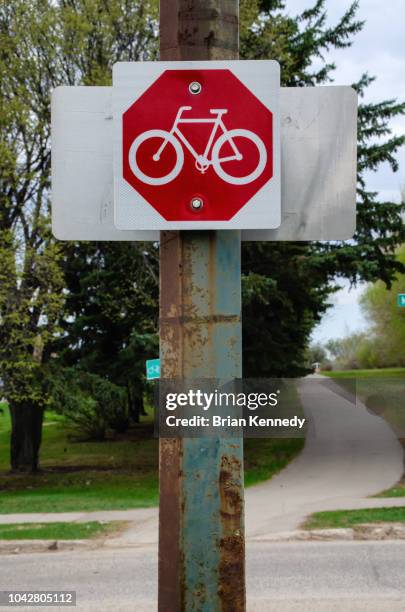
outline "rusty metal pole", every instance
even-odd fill
[[[243,440],[238,438],[160,439],[159,585],[159,612],[220,612],[243,612],[245,608],[244,520],[243,503]],[[240,231],[161,231],[160,244],[160,345],[162,378],[218,378],[225,381],[241,377],[241,298]],[[160,60],[238,59],[238,0],[160,0]]]

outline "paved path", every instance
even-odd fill
[[[247,544],[247,612],[389,612],[404,611],[405,585],[405,542],[338,542],[328,543],[307,542],[297,543]],[[66,590],[75,589],[77,593],[77,612],[155,612],[157,608],[157,548],[148,548],[115,551],[111,550],[10,555],[2,565],[0,580],[0,590]],[[52,612],[56,608],[40,608]]]
[[[309,421],[309,429],[303,452],[279,474],[269,481],[249,489],[246,498],[246,521],[247,533],[254,536],[296,529],[308,514],[317,511],[337,509],[395,505],[405,505],[405,499],[364,499],[394,485],[403,475],[403,450],[389,426],[381,418],[371,414],[359,402],[356,406],[340,394],[340,388],[324,377],[308,377],[300,382],[299,388],[304,411]]]
[[[354,406],[345,398],[334,392],[334,386],[321,377],[309,377],[300,383],[300,394],[310,425],[304,450],[286,469],[269,481],[246,490],[246,532],[248,538],[264,538],[268,534],[296,529],[308,514],[321,510],[405,505],[405,498],[366,499],[367,497],[390,487],[401,478],[403,471],[403,451],[390,428],[381,418],[371,414],[361,405]],[[133,522],[129,529],[119,537],[121,543],[129,546],[155,543],[157,539],[157,508],[122,511],[79,512],[75,513],[0,515],[0,523],[42,521],[128,520]]]

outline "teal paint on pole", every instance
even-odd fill
[[[245,608],[243,476],[243,439],[234,436],[229,438],[193,438],[161,440],[159,580],[159,610],[166,612],[180,610],[243,612]],[[218,385],[241,377],[241,329],[240,232],[232,231],[164,232],[161,238],[161,293],[161,342],[162,378],[180,378],[188,380],[217,379]],[[165,530],[165,521],[170,519],[170,532]]]
[[[182,461],[184,510],[181,540],[187,589],[185,593],[185,609],[206,612],[220,610],[231,589],[235,589],[230,598],[235,610],[239,610],[244,603],[243,566],[243,440],[236,438],[183,439],[183,452]],[[186,379],[217,378],[220,384],[241,377],[241,327],[240,232],[219,231],[192,236],[193,248],[190,252],[190,304],[198,309],[199,316],[207,317],[203,327],[207,334],[206,340],[199,345],[199,355],[184,364]],[[228,584],[229,574],[239,565],[239,586]],[[227,547],[233,550],[229,559],[227,554]]]
[[[402,293],[397,295],[397,303],[398,307],[405,307],[405,293]]]

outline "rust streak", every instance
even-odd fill
[[[231,456],[222,456],[219,479],[221,506],[221,514],[222,536],[220,540],[220,563],[219,568],[220,582],[219,595],[223,612],[245,612],[244,567],[244,559],[245,555],[244,538],[242,531],[243,509],[243,502],[240,485],[242,465],[238,458]]]

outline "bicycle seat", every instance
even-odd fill
[[[229,111],[226,109],[210,109],[210,113],[213,114],[225,114]]]

